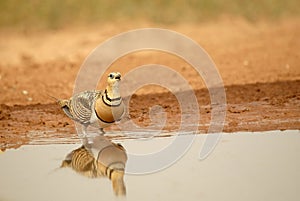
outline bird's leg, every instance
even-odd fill
[[[83,125],[83,137],[87,137],[88,135],[87,130],[87,126]]]
[[[93,142],[94,137],[93,136],[89,136],[88,133],[87,128],[89,127],[84,125],[83,126],[83,137],[84,141],[86,144],[84,145],[90,144],[94,143]]]
[[[80,126],[78,130],[77,128],[77,132],[80,139],[81,138],[82,139],[87,137],[87,126],[83,125],[82,124],[81,127]]]
[[[81,139],[83,139],[86,135],[86,130],[85,126],[77,122],[75,122],[75,125],[78,137]]]
[[[100,134],[105,134],[105,130],[104,132],[103,128],[99,128]]]

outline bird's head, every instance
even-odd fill
[[[112,72],[110,73],[109,74],[107,80],[108,85],[113,86],[118,86],[119,81],[120,83],[121,78],[121,74],[118,72]]]

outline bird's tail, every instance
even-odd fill
[[[61,99],[60,99],[48,94],[46,94],[47,96],[55,100],[60,106],[61,107],[68,106],[69,104],[69,100]]]
[[[55,100],[56,101],[58,101],[61,100],[51,95],[47,94],[44,94],[51,98]]]
[[[61,99],[63,100],[58,100],[57,102],[62,108],[66,106],[69,107],[69,100]]]

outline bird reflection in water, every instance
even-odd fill
[[[78,173],[87,177],[92,178],[107,177],[111,180],[114,193],[119,196],[126,195],[126,189],[124,181],[124,175],[125,165],[127,160],[127,156],[126,151],[122,145],[114,143],[105,137],[103,136],[99,136],[91,138],[84,138],[82,146],[70,152],[62,162],[61,167],[69,167]]]

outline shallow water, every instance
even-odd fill
[[[107,177],[91,179],[76,172],[70,168],[59,168],[62,162],[71,151],[81,146],[81,144],[59,144],[37,145],[26,145],[16,150],[11,149],[0,154],[0,201],[27,200],[102,200],[114,200],[118,199],[131,200],[249,200],[299,200],[300,172],[300,132],[295,131],[275,131],[259,133],[246,133],[220,134],[221,137],[217,145],[207,158],[199,161],[199,154],[206,139],[207,135],[198,135],[194,138],[188,135],[175,137],[132,139],[124,139],[116,141],[124,147],[128,160],[126,164],[124,181],[126,188],[126,197],[116,197],[111,182]],[[139,158],[146,158],[152,154],[163,155],[163,150],[177,141],[185,141],[186,139],[193,140],[192,145],[185,154],[172,164],[164,162],[174,156],[164,155],[159,163],[150,157],[148,162]],[[138,167],[144,167],[160,170],[150,174],[143,174]],[[175,149],[172,153],[177,154]]]

